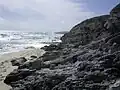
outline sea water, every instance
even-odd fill
[[[62,35],[55,34],[54,32],[26,32],[10,31],[0,31],[0,54],[8,53],[10,52],[14,52],[30,48],[40,48],[46,45],[48,45],[54,42],[61,42],[60,39],[60,38]]]

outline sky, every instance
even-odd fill
[[[107,14],[109,14],[110,10],[120,2],[120,0],[0,0],[0,30],[25,31],[38,31],[42,32],[49,31],[67,31],[69,30],[75,25],[86,19],[100,15]]]

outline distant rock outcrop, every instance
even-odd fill
[[[120,88],[119,82],[120,76],[120,20],[119,16],[120,10],[120,4],[119,4],[114,8],[113,8],[109,15],[105,15],[93,18],[86,20],[72,28],[72,30],[71,31],[67,33],[61,38],[62,42],[57,45],[53,45],[47,46],[43,48],[46,52],[43,56],[36,58],[34,58],[34,60],[30,62],[24,63],[18,67],[18,69],[9,74],[4,81],[6,84],[11,85],[13,89],[11,90],[119,90]]]

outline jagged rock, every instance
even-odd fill
[[[110,15],[111,16],[107,21],[105,24],[105,26],[109,31],[109,32],[113,33],[117,33],[120,32],[120,5],[119,3],[116,7],[111,10]]]
[[[12,60],[11,61],[12,65],[15,66],[19,66],[25,63],[27,60],[25,57],[19,57],[21,58],[16,58]]]
[[[17,81],[26,77],[34,72],[34,70],[24,69],[17,69],[19,70],[14,70],[13,72],[8,75],[4,81],[6,84],[10,84],[15,81]]]
[[[83,62],[79,64],[77,70],[80,71],[86,70],[84,69],[87,67],[88,63],[87,62]]]
[[[95,71],[97,72],[90,73],[84,76],[84,79],[88,81],[92,81],[96,83],[99,83],[103,81],[106,77],[106,75],[105,74],[100,72],[101,71]]]
[[[111,59],[103,59],[105,60],[100,63],[102,67],[107,68],[113,67],[112,66],[113,60]]]
[[[113,17],[120,17],[120,4],[119,4],[111,10],[110,15]]]
[[[58,45],[50,44],[52,45],[42,47],[41,49],[44,49],[46,51],[58,50],[62,49],[61,45],[60,44]]]
[[[103,71],[107,76],[108,74],[108,80],[113,79],[111,78],[119,77],[120,73],[120,70],[116,68],[112,67],[113,68],[106,69]]]
[[[104,29],[104,24],[107,20],[109,17],[109,15],[103,15],[105,16],[101,16],[86,20],[72,28],[70,32],[65,34],[61,39],[63,43],[75,44],[84,45],[85,45],[91,42],[92,41],[98,39],[96,38],[101,38],[106,37],[107,34]]]
[[[53,88],[53,90],[105,90],[106,89],[108,84],[102,84],[98,83],[86,84],[87,83],[83,84],[81,83],[84,81],[80,80],[82,81],[74,80],[70,80],[66,81],[62,83],[60,83],[60,84]]]
[[[108,43],[113,44],[115,43],[120,45],[120,35],[116,36],[109,40]]]
[[[38,70],[42,68],[48,67],[48,65],[45,65],[41,59],[36,59],[36,60],[25,63],[24,64],[19,66],[18,68],[21,69],[27,68],[28,69],[38,69]]]
[[[120,80],[117,80],[114,84],[110,85],[109,89],[107,90],[120,90]]]
[[[60,57],[61,53],[62,52],[56,51],[50,51],[46,52],[43,56],[39,57],[42,58],[43,61],[47,61],[56,59],[56,58]]]

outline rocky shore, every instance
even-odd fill
[[[11,87],[5,84],[4,81],[5,77],[11,72],[15,69],[17,69],[17,66],[16,65],[22,64],[22,63],[31,61],[31,58],[33,60],[35,58],[40,57],[44,52],[45,54],[45,51],[40,49],[30,48],[32,49],[28,49],[21,51],[17,52],[13,52],[0,55],[0,90],[9,90]]]
[[[84,21],[74,27],[60,39],[63,41],[57,45],[52,45],[43,47],[43,48],[46,52],[41,56],[30,61],[30,62],[15,64],[14,65],[18,66],[18,69],[16,69],[8,75],[7,76],[4,81],[5,84],[12,86],[12,90],[120,90],[120,37],[120,4],[119,4],[114,8],[112,9],[109,15],[105,15],[92,18]]]

